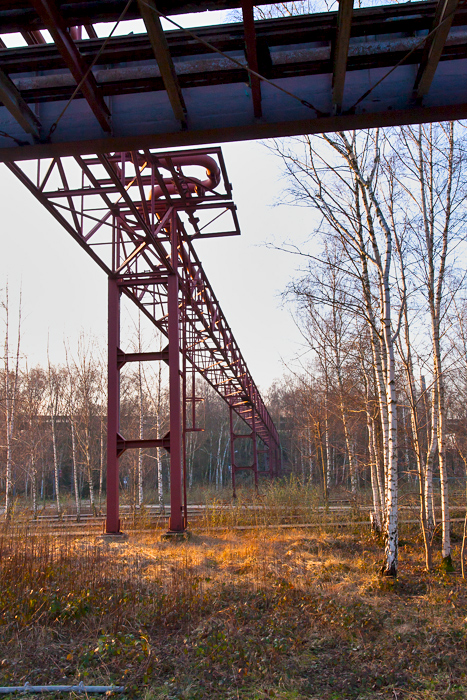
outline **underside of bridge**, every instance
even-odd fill
[[[337,11],[256,21],[252,0],[0,0],[0,158],[103,269],[109,278],[107,533],[119,533],[118,462],[125,449],[161,447],[170,451],[171,508],[170,531],[182,532],[187,526],[185,475],[187,433],[198,429],[195,373],[201,374],[230,407],[232,478],[239,469],[251,469],[257,485],[261,452],[263,471],[273,477],[280,468],[279,437],[196,254],[193,242],[200,238],[240,233],[223,158],[219,148],[164,152],[155,149],[240,140],[467,117],[467,7],[456,0],[429,1],[354,9],[352,0],[338,0]],[[119,371],[126,362],[165,361],[169,365],[170,432],[153,440],[140,440],[119,434]],[[120,298],[124,293],[169,340],[166,349],[157,352],[125,354],[120,347]],[[236,8],[243,21],[185,30],[176,21],[179,14]],[[248,424],[254,462],[246,468],[235,464],[235,439],[234,415]],[[24,46],[14,48],[7,35],[20,33]],[[140,20],[127,34],[118,35],[128,20]],[[161,21],[168,18],[175,30],[165,32]],[[110,23],[102,38],[98,23]]]
[[[115,0],[0,0],[0,35],[7,44],[9,33],[20,32],[26,45],[21,48],[0,48],[0,159],[4,160],[177,146],[458,118],[467,116],[467,7],[457,0],[399,3],[355,9],[352,0],[339,0],[333,12],[254,21],[252,0]],[[177,14],[238,7],[244,22],[169,31],[162,30],[161,17],[170,16],[177,23]],[[108,22],[120,28],[125,21],[140,19],[132,34],[98,38],[95,23]]]

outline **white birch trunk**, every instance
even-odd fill
[[[410,409],[410,422],[414,452],[415,452],[419,485],[421,527],[424,541],[426,568],[429,572],[431,568],[431,537],[428,531],[427,523],[425,497],[424,470],[419,434],[418,402],[416,396],[411,344],[410,339],[410,326],[407,305],[407,288],[402,249],[398,237],[396,237],[396,244],[398,249],[400,261],[400,271],[402,287],[401,291],[405,337],[405,351],[400,341],[399,345],[399,351],[406,376],[407,395]],[[403,409],[404,424],[405,426],[405,409]],[[407,452],[407,430],[405,441]]]
[[[312,454],[312,444],[311,429],[309,426],[307,429],[308,455],[309,453],[309,481],[310,485],[312,483],[314,468]]]
[[[325,458],[326,480],[326,489],[329,490],[330,486],[331,479],[330,468],[330,448],[329,427],[328,412],[328,408],[327,385],[325,391]]]
[[[367,407],[366,413],[368,437],[368,442],[370,461],[371,484],[373,501],[373,527],[378,533],[382,533],[382,516],[381,501],[378,482],[377,465],[377,457],[375,453],[374,434],[373,436],[374,427],[370,412]]]
[[[162,458],[160,448],[157,448],[156,451],[157,473],[158,487],[158,500],[160,512],[164,513],[165,508],[164,503],[163,476],[162,463]]]
[[[344,402],[344,388],[342,376],[341,357],[339,347],[339,339],[337,331],[337,321],[335,308],[333,308],[334,330],[334,342],[333,347],[336,373],[338,382],[339,396],[339,404],[344,433],[345,441],[349,464],[349,471],[351,491],[354,496],[357,491],[357,477],[354,456],[351,445],[351,439],[348,424],[348,420],[346,408]],[[330,485],[330,477],[328,483],[328,488]]]
[[[164,501],[163,478],[163,466],[161,449],[158,447],[156,451],[157,459],[158,489],[159,507],[161,512],[164,513],[165,507]],[[159,438],[161,434],[161,421],[162,399],[162,368],[159,364],[157,386],[157,420],[156,424],[157,430],[157,438]]]
[[[31,468],[31,481],[32,503],[33,516],[36,520],[38,511],[37,500],[37,469],[35,461],[32,461]]]
[[[100,424],[100,451],[99,474],[99,508],[101,505],[102,494],[103,486],[103,481],[105,458],[105,451],[104,428],[104,416],[101,415]]]
[[[453,188],[454,156],[454,126],[452,122],[447,126],[449,148],[445,155],[447,163],[447,177],[443,190],[443,223],[434,220],[434,202],[437,196],[437,177],[433,163],[439,151],[433,142],[433,125],[428,126],[428,137],[424,137],[422,126],[419,127],[417,144],[418,148],[420,192],[425,233],[426,260],[424,264],[426,271],[426,285],[431,321],[433,356],[433,370],[435,386],[437,394],[438,418],[437,434],[440,477],[442,533],[442,556],[446,565],[451,566],[450,521],[445,438],[445,413],[444,382],[440,341],[442,310],[442,301],[444,293],[447,256],[450,241],[451,213]]]
[[[442,537],[442,556],[444,561],[451,566],[451,551],[450,522],[448,484],[446,449],[446,441],[444,387],[444,380],[441,368],[441,356],[438,333],[435,333],[435,365],[438,400],[438,429],[437,433],[438,441],[438,453],[440,477],[441,507]]]
[[[432,535],[436,525],[436,521],[434,505],[433,475],[435,458],[438,450],[438,410],[437,393],[435,388],[433,388],[432,395],[431,426],[431,431],[429,447],[426,461],[425,480],[425,503],[428,532]]]
[[[376,423],[375,419],[372,419],[372,424],[373,428],[372,432],[373,446],[373,450],[375,457],[376,475],[377,477],[378,491],[380,502],[380,507],[381,513],[384,513],[385,498],[384,473],[384,468],[381,462],[380,456],[378,448],[376,430]]]
[[[80,522],[81,510],[81,504],[78,474],[77,450],[76,439],[75,426],[73,417],[71,417],[71,432],[72,454],[73,481],[75,496],[76,518],[77,522]]]
[[[85,456],[87,471],[89,491],[90,505],[92,511],[95,512],[94,484],[93,481],[93,472],[91,456],[90,451],[90,428],[89,423],[85,427]],[[88,414],[88,421],[90,417]]]
[[[225,467],[227,452],[230,446],[230,442],[229,438],[227,438],[225,444],[222,459],[222,485],[224,485],[225,481]],[[268,463],[268,468],[270,468],[270,466]]]
[[[391,328],[391,318],[389,274],[385,274],[383,303],[384,315],[383,321],[384,337],[386,347],[388,372],[387,379],[387,396],[389,433],[388,440],[387,486],[386,499],[387,533],[385,574],[395,576],[397,572],[398,546],[398,476],[397,453],[397,405],[395,381],[395,367],[394,352]]]
[[[381,319],[381,341],[383,345],[381,356],[385,382],[385,403],[387,414],[387,433],[384,427],[384,413],[382,409],[383,434],[386,469],[386,538],[384,574],[390,576],[397,575],[398,549],[398,480],[397,457],[397,402],[396,395],[394,345],[391,326],[391,300],[390,273],[392,258],[392,233],[387,223],[370,182],[361,176],[356,160],[345,136],[344,138],[352,155],[352,164],[359,182],[365,208],[375,263],[379,276],[379,283]],[[372,212],[370,210],[370,201],[374,209],[375,213],[385,237],[384,261],[381,258],[373,226]]]
[[[221,423],[221,428],[219,434],[217,449],[217,454],[216,461],[217,465],[216,472],[216,490],[219,490],[221,487],[221,445],[223,433],[223,428],[225,427]]]
[[[59,467],[57,445],[56,432],[55,413],[54,409],[51,418],[52,441],[53,449],[54,477],[55,496],[56,500],[57,514],[60,515],[61,513],[60,495],[59,472]]]
[[[52,444],[53,454],[54,478],[54,487],[57,511],[57,515],[61,516],[60,491],[58,455],[56,432],[56,418],[58,407],[58,393],[57,378],[53,376],[52,368],[50,362],[49,351],[47,347],[48,371],[48,385],[50,401],[51,421]]]

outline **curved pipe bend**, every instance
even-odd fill
[[[204,181],[193,177],[187,178],[182,174],[180,174],[180,179],[188,192],[196,192],[199,194],[203,194],[205,190],[211,190],[218,186],[221,180],[221,172],[219,167],[215,160],[211,157],[206,155],[195,155],[191,156],[187,154],[177,157],[171,157],[172,166],[181,168],[192,166],[199,166],[205,168],[207,177]],[[164,183],[169,194],[178,194],[179,190],[173,178],[164,179]],[[149,198],[159,199],[164,194],[160,185],[156,185],[150,193]],[[158,164],[167,170],[169,169],[168,160],[164,158],[158,159]]]

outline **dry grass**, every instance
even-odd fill
[[[467,587],[457,574],[423,573],[419,544],[401,546],[400,578],[395,584],[378,577],[381,548],[365,531],[337,535],[318,528],[311,530],[260,530],[244,533],[208,531],[185,542],[161,541],[157,532],[123,541],[106,543],[98,538],[23,537],[13,531],[0,537],[0,685],[66,683],[126,684],[127,696],[146,700],[216,698],[257,700],[261,698],[334,700],[386,698],[393,700],[455,700],[467,697],[465,678],[467,655]]]

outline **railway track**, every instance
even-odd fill
[[[311,508],[306,506],[291,507],[285,506],[270,508],[261,504],[239,505],[236,513],[230,504],[220,504],[213,506],[201,504],[191,504],[188,508],[189,529],[195,531],[199,530],[222,531],[229,529],[240,531],[245,531],[257,529],[301,529],[323,527],[341,528],[370,525],[370,519],[360,517],[372,510],[370,506],[361,506],[357,508],[351,505],[336,504],[328,507]],[[56,536],[94,536],[104,532],[105,514],[81,513],[79,522],[75,512],[64,512],[59,516],[55,513],[41,513],[36,518],[26,517],[15,518],[14,526],[27,530],[28,534],[45,533]],[[122,531],[134,534],[166,529],[170,512],[169,507],[161,514],[158,505],[149,505],[140,510],[126,505],[121,508]],[[417,506],[403,505],[399,508],[401,515],[400,524],[418,524]],[[451,517],[451,522],[464,522],[464,508],[453,506],[449,510],[458,517]],[[320,516],[310,523],[310,513]],[[348,517],[351,512],[355,512],[355,518]]]

